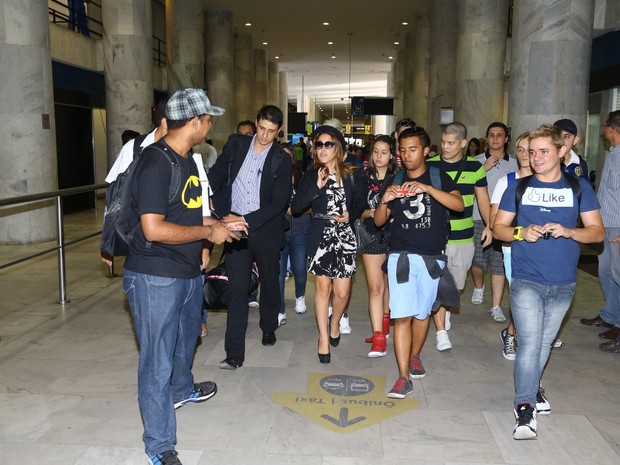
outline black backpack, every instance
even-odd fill
[[[140,155],[142,151],[141,144],[146,136],[140,136],[134,140],[134,155],[133,160],[126,170],[117,177],[108,187],[106,194],[106,203],[104,213],[104,219],[100,249],[103,254],[109,257],[124,256],[128,254],[130,245],[140,224],[137,208],[133,201],[132,194],[132,186],[134,174],[140,160]],[[181,181],[180,167],[172,154],[156,146],[149,146],[167,157],[173,167],[169,189],[169,202],[173,200],[179,192]]]

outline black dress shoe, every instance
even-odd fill
[[[331,359],[331,354],[328,352],[329,353],[325,354],[318,353],[318,356],[320,363],[325,364],[326,364],[330,363]]]
[[[276,342],[276,336],[274,331],[263,331],[262,344],[266,346],[267,345],[273,346]]]
[[[330,335],[329,338],[329,342],[331,346],[336,347],[339,345],[340,339],[341,336],[339,335],[338,337],[334,338]]]
[[[220,362],[219,367],[221,369],[231,370],[235,370],[243,365],[243,361],[240,357],[234,356],[228,356],[227,358]]]
[[[580,322],[581,324],[593,327],[602,327],[613,328],[613,325],[607,322],[599,316],[598,315],[594,318],[590,319],[581,319]]]

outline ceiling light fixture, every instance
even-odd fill
[[[389,56],[388,58],[389,60],[393,60],[393,56]]]
[[[277,56],[273,57],[276,59],[280,59],[280,56],[275,55]]]
[[[395,41],[394,44],[394,45],[398,45],[401,43],[399,41]]]
[[[323,24],[322,22],[323,26],[328,26],[331,24],[328,22],[323,22]]]
[[[402,25],[407,26],[408,24],[408,22],[404,21],[406,22],[402,22]]]
[[[268,42],[262,42],[262,45],[268,45]]]
[[[246,23],[245,24],[246,27],[250,27],[252,24],[248,22]]]
[[[335,43],[333,41],[329,41],[328,44],[328,45],[332,45]]]

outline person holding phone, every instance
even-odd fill
[[[313,211],[307,247],[307,253],[310,258],[308,271],[316,275],[315,312],[319,332],[318,355],[320,363],[331,363],[330,346],[336,347],[340,341],[340,330],[339,323],[348,302],[351,290],[351,278],[355,271],[356,243],[354,234],[350,224],[349,212],[353,202],[353,187],[351,179],[351,168],[344,164],[344,158],[346,143],[342,133],[333,127],[324,125],[318,127],[312,135],[314,150],[314,160],[313,169],[304,176],[292,201],[291,208],[293,215],[300,214],[310,206]],[[332,318],[328,320],[328,310],[331,295]]]

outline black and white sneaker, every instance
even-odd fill
[[[174,405],[174,409],[178,409],[187,403],[199,403],[203,402],[207,400],[215,395],[217,391],[217,387],[215,383],[210,381],[204,381],[206,382],[198,383],[194,384],[194,388],[192,392],[184,399],[175,403]]]
[[[551,407],[549,402],[545,395],[545,390],[540,386],[537,393],[536,404],[536,408],[537,414],[546,415],[551,414]]]
[[[535,409],[528,403],[520,403],[515,410],[516,425],[513,431],[513,436],[514,440],[537,439],[537,415]]]
[[[508,333],[507,327],[501,331],[500,336],[501,341],[503,346],[502,349],[502,353],[504,358],[511,361],[514,361],[516,357],[515,340],[515,336]]]

